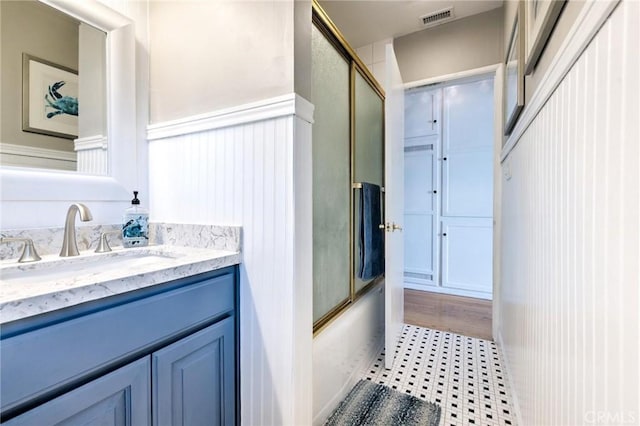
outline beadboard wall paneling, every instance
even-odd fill
[[[149,142],[151,221],[162,222],[232,225],[242,226],[242,245],[243,261],[240,268],[241,409],[242,423],[247,425],[306,424],[311,422],[310,382],[312,326],[310,296],[312,278],[309,255],[312,236],[306,230],[311,229],[311,181],[309,176],[311,165],[311,123],[289,114],[196,132],[155,138]]]
[[[77,172],[96,175],[108,175],[108,138],[102,135],[79,138],[74,140],[74,148],[77,154]]]
[[[520,423],[527,425],[636,424],[640,421],[639,371],[640,203],[640,118],[640,67],[637,53],[640,36],[640,2],[622,1],[567,74],[503,162],[502,245],[501,327],[499,336],[519,405]]]

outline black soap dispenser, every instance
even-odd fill
[[[123,246],[128,248],[133,247],[140,247],[148,245],[148,211],[140,206],[140,201],[137,197],[138,191],[133,191],[134,197],[131,203],[131,207],[126,210],[123,219],[122,234]]]

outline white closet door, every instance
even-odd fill
[[[405,263],[404,282],[419,285],[437,285],[437,263],[436,258],[437,242],[436,238],[437,214],[437,197],[436,148],[438,141],[437,136],[420,138],[413,146],[405,146],[405,196],[404,221],[405,225],[404,242]]]
[[[493,78],[479,81],[469,82],[443,88],[442,169],[441,252],[442,269],[441,286],[465,294],[491,298],[492,289],[493,199]]]
[[[406,287],[415,288],[439,285],[438,241],[437,235],[439,200],[439,169],[436,163],[439,155],[441,124],[440,118],[442,89],[423,89],[408,90],[405,94],[405,190],[404,218],[405,222],[404,243],[405,257],[404,280]]]

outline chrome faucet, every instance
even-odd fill
[[[81,220],[85,222],[93,219],[91,212],[84,204],[78,203],[74,203],[69,207],[66,218],[62,248],[59,256],[63,257],[78,256],[79,254],[76,237],[75,222],[76,213],[79,213]]]
[[[20,263],[32,262],[41,260],[41,258],[36,251],[33,243],[32,239],[26,238],[0,237],[0,243],[15,242],[23,242],[24,244],[23,250],[21,256],[18,261]]]

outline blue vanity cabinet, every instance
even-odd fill
[[[93,425],[232,425],[238,423],[238,335],[238,304],[237,267],[234,266],[138,290],[36,317],[5,324],[0,329],[0,409],[2,426]]]
[[[235,421],[235,406],[234,402],[235,388],[234,365],[234,325],[232,319],[228,318],[158,351],[152,354],[153,402],[153,426],[225,425],[233,425]]]
[[[151,424],[150,408],[150,360],[147,356],[90,382],[76,389],[9,420],[4,425],[13,426],[60,425],[60,426],[77,425],[128,426],[138,425],[142,426]]]

